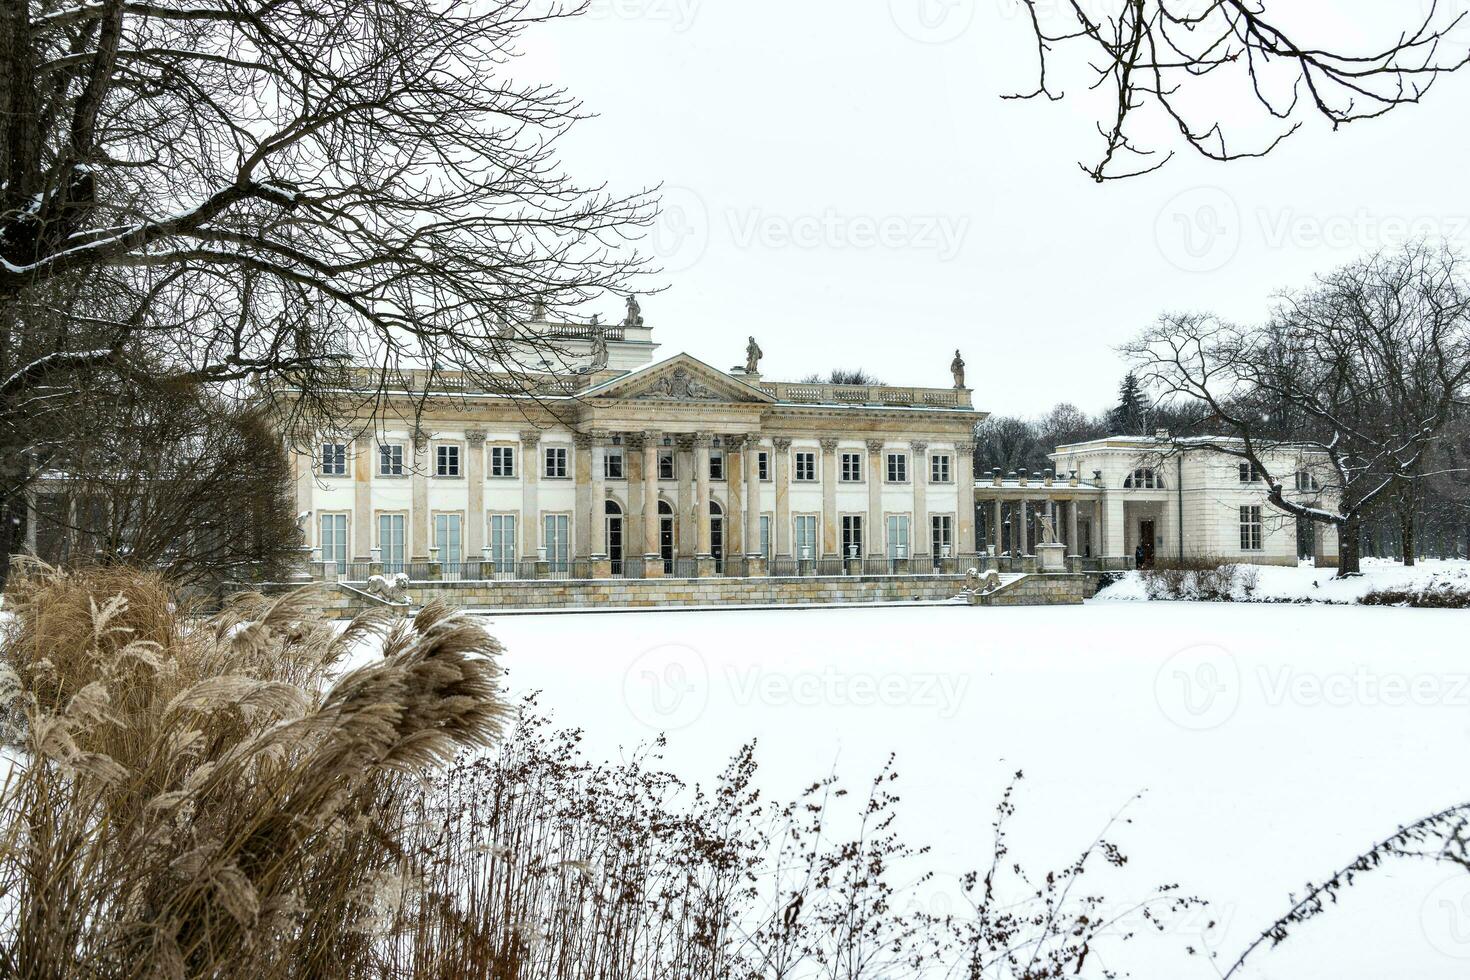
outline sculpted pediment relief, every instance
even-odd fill
[[[759,389],[732,378],[687,355],[682,354],[661,364],[655,365],[626,377],[613,380],[588,393],[591,397],[624,400],[717,403],[759,403],[775,401],[772,397]]]

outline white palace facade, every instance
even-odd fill
[[[480,392],[452,376],[427,398],[412,396],[419,379],[408,373],[401,392],[370,418],[349,419],[295,459],[298,510],[307,515],[312,556],[330,572],[358,579],[370,572],[406,570],[412,578],[629,577],[951,571],[974,556],[973,429],[985,416],[974,409],[957,353],[949,388],[814,384],[769,380],[759,373],[760,350],[751,340],[743,367],[722,371],[683,353],[657,361],[650,330],[632,302],[621,325],[532,322],[526,329],[554,343],[573,370],[533,397]]]

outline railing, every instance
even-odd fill
[[[551,561],[530,558],[510,559],[485,559],[456,562],[313,562],[310,569],[315,577],[330,577],[333,571],[339,581],[361,585],[374,575],[406,574],[413,583],[556,580],[569,581],[594,579],[598,564],[586,558]],[[966,567],[997,568],[1003,571],[1022,570],[1022,559],[990,558],[983,555],[967,558],[964,567],[955,559],[932,558],[893,559],[879,555],[850,560],[835,556],[804,558],[774,556],[765,561],[765,575],[772,577],[797,577],[858,575],[935,574],[947,571],[962,573]],[[643,556],[633,556],[607,562],[611,578],[640,580],[649,577],[650,564]],[[700,578],[700,561],[692,557],[677,557],[669,561],[654,559],[665,577]],[[749,574],[744,556],[719,557],[707,568],[714,577],[740,578]],[[1131,567],[1131,560],[1102,561],[1085,559],[1082,567],[1091,570],[1115,565]]]
[[[843,385],[808,383],[769,382],[760,384],[761,389],[779,401],[791,403],[856,404],[891,406],[954,408],[971,408],[969,393],[959,389],[940,389],[901,387],[881,385]]]

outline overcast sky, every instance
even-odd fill
[[[1098,149],[1088,104],[1001,101],[1000,95],[1033,85],[1033,44],[1013,0],[595,0],[591,16],[528,34],[526,72],[564,83],[596,113],[563,148],[573,174],[624,190],[662,181],[666,211],[652,243],[664,262],[669,290],[642,303],[665,356],[683,350],[723,368],[742,362],[747,334],[765,350],[764,376],[784,380],[837,367],[863,367],[891,384],[947,386],[953,349],[962,349],[979,409],[1006,414],[1036,414],[1063,400],[1093,411],[1111,403],[1124,367],[1114,348],[1166,310],[1202,309],[1245,320],[1263,315],[1271,294],[1416,229],[1470,246],[1470,190],[1466,180],[1470,71],[1444,81],[1426,102],[1334,133],[1316,118],[1266,160],[1216,164],[1185,151],[1157,175],[1106,185],[1090,183],[1076,165]],[[1422,0],[1271,0],[1289,5],[1294,21],[1361,47],[1419,14]],[[620,303],[609,301],[603,319],[621,317]]]

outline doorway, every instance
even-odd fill
[[[674,564],[675,535],[674,528],[674,516],[672,507],[668,502],[661,500],[658,503],[659,527],[658,544],[665,575],[672,575]]]
[[[1142,557],[1139,563],[1140,567],[1152,567],[1155,557],[1155,531],[1156,527],[1155,520],[1151,518],[1145,518],[1139,520],[1139,541],[1142,551]]]
[[[614,500],[606,500],[605,505],[605,538],[612,576],[620,576],[623,571],[624,548],[623,543],[624,522],[620,506]]]
[[[710,500],[710,531],[711,553],[715,560],[716,574],[724,574],[724,525],[723,510],[717,502]]]

